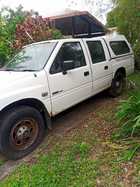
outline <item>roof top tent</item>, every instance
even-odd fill
[[[86,11],[72,11],[61,15],[50,17],[49,16],[49,20],[50,26],[56,28],[60,30],[64,36],[66,36],[70,35],[74,38],[92,37],[106,35],[104,34],[108,31],[107,30],[104,25],[100,22],[93,16],[88,12]]]

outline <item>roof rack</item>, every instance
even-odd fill
[[[69,11],[68,13],[62,14],[57,16],[49,17],[49,21],[50,27],[59,29],[62,33],[62,34],[66,36],[70,35],[74,38],[82,38],[84,37],[89,38],[94,37],[101,36],[105,35],[107,31],[106,27],[87,11]]]

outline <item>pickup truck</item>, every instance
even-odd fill
[[[129,43],[124,36],[116,34],[117,35],[108,35],[99,37],[78,39],[66,39],[46,41],[31,44],[26,46],[9,62],[4,67],[0,69],[0,148],[0,152],[8,158],[15,160],[23,157],[33,151],[41,142],[45,134],[45,129],[51,128],[51,118],[61,112],[104,90],[108,90],[109,94],[114,97],[118,96],[122,93],[125,83],[126,76],[134,72],[134,55]]]

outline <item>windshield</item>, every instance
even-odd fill
[[[28,46],[24,48],[2,69],[7,70],[24,71],[37,71],[43,69],[48,60],[56,45],[56,42],[49,42],[45,43],[33,45]]]

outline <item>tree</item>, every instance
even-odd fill
[[[25,20],[21,24],[17,24],[16,29],[15,36],[15,40],[13,44],[14,48],[18,49],[25,45],[35,42],[37,42],[50,39],[57,39],[62,38],[62,36],[61,32],[56,29],[53,28],[53,29],[49,27],[49,22],[48,18],[44,18],[41,16],[37,15],[34,17],[33,18],[30,14],[29,16],[27,16]]]
[[[115,8],[108,14],[107,21],[107,25],[110,26],[116,26],[121,34],[124,34],[132,45],[135,53],[135,57],[137,62],[139,61],[138,65],[139,63],[140,65],[140,0],[116,0],[114,1],[115,5]]]
[[[2,61],[2,62],[6,60],[10,57],[13,52],[13,50],[12,45],[15,39],[15,37],[16,25],[21,23],[29,13],[30,12],[24,11],[23,12],[23,8],[24,7],[20,6],[15,10],[13,10],[7,7],[3,8],[2,9],[0,12],[0,24],[1,28],[0,33],[0,58]]]
[[[0,64],[3,64],[5,60],[6,61],[20,48],[24,45],[34,42],[36,42],[49,39],[55,39],[60,38],[63,36],[62,35],[59,31],[55,29],[51,29],[49,26],[48,19],[46,18],[42,18],[38,13],[33,11],[33,10],[29,11],[25,11],[21,5],[14,10],[11,10],[13,9],[7,7],[3,8],[0,12],[0,28],[1,26],[0,33]]]
[[[107,16],[107,26],[110,27],[116,27],[117,25],[117,10],[118,12],[117,8],[114,8],[113,11],[109,12]]]

